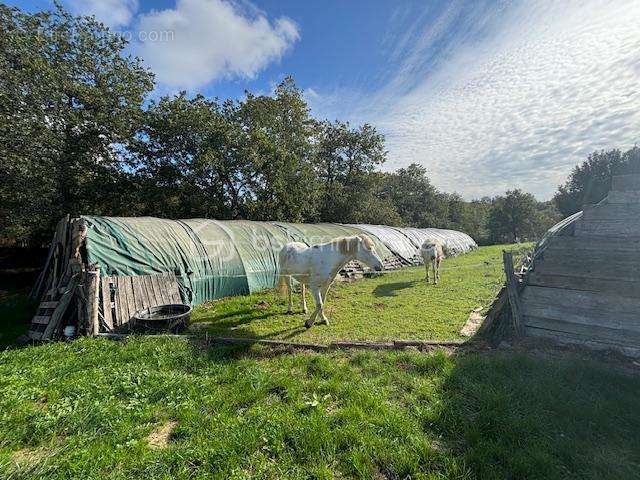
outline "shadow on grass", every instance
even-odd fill
[[[398,296],[398,291],[413,287],[418,282],[414,280],[415,281],[408,281],[388,283],[379,285],[373,290],[373,295],[378,297]]]
[[[294,361],[310,376],[310,381],[333,381],[346,375],[356,391],[367,391],[366,385],[379,395],[401,399],[397,409],[388,412],[400,424],[411,427],[403,434],[417,438],[436,439],[426,457],[399,471],[392,464],[401,463],[392,451],[367,449],[367,461],[374,465],[373,469],[391,478],[404,478],[432,473],[459,478],[636,479],[640,462],[640,419],[636,406],[640,390],[640,378],[618,372],[610,366],[568,355],[552,359],[536,357],[524,353],[502,352],[458,353],[450,356],[406,351],[386,353],[370,351],[317,353],[306,352]],[[203,352],[211,362],[223,363],[249,359],[273,359],[292,354],[291,350],[284,347],[269,348],[244,346],[207,346]],[[362,442],[386,442],[387,432],[382,427],[372,439],[361,437]],[[386,424],[388,418],[378,418],[372,414],[370,422]],[[344,407],[348,409],[352,399],[344,397]],[[346,357],[346,362],[336,362],[333,356]],[[456,464],[457,476],[447,468]]]
[[[29,301],[27,297],[29,292],[25,290],[26,291],[12,292],[1,298],[0,299],[0,349],[14,345],[18,337],[27,333],[32,318],[38,305]]]

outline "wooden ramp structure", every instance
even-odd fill
[[[583,213],[559,233],[549,238],[536,254],[532,270],[527,276],[526,285],[521,295],[522,314],[526,335],[547,338],[566,343],[576,343],[599,349],[614,349],[633,356],[640,356],[640,175],[613,176],[611,192],[600,204],[585,206]]]

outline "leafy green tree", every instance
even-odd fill
[[[564,216],[568,216],[581,210],[585,204],[595,204],[604,199],[611,187],[611,176],[629,173],[640,173],[640,147],[637,146],[623,153],[617,149],[595,152],[589,155],[586,161],[574,168],[565,184],[559,187],[554,199],[559,210]]]
[[[538,202],[532,194],[516,189],[506,192],[505,196],[499,196],[494,199],[489,218],[488,226],[491,240],[495,243],[518,242],[532,240],[541,233],[542,223],[538,208]]]
[[[250,219],[291,221],[295,222],[314,221],[318,216],[318,182],[314,167],[312,142],[316,124],[302,95],[291,77],[286,77],[276,88],[273,96],[255,96],[247,92],[247,98],[238,104],[235,120],[246,136],[238,154],[249,161],[251,165],[251,173],[246,175],[249,190],[247,215]]]
[[[48,237],[53,225],[63,214],[102,213],[116,214],[127,210],[126,199],[130,177],[120,166],[120,152],[131,141],[143,117],[141,108],[144,97],[153,88],[153,75],[143,67],[138,59],[124,56],[125,40],[91,18],[72,16],[57,3],[54,12],[25,13],[16,8],[0,5],[0,153],[0,236],[24,241]]]
[[[491,198],[487,197],[474,200],[465,203],[466,214],[464,223],[460,225],[458,229],[468,234],[479,244],[483,245],[491,243],[488,227],[489,220],[492,204]]]
[[[132,150],[135,161],[133,165],[144,188],[140,188],[141,200],[145,213],[169,218],[188,217],[223,218],[235,218],[245,216],[246,210],[244,195],[251,172],[250,164],[239,152],[246,137],[234,121],[237,108],[231,101],[221,105],[200,95],[190,98],[183,92],[173,97],[164,97],[157,101],[151,102],[146,113],[146,121]]]
[[[414,163],[404,168],[399,169],[386,175],[385,180],[384,195],[391,203],[400,216],[402,225],[420,227],[447,227],[449,223],[449,198],[437,191],[428,178],[426,169],[420,165]]]
[[[320,210],[320,218],[324,221],[333,221],[350,223],[363,222],[376,222],[393,215],[393,210],[388,206],[383,205],[376,192],[380,184],[380,178],[375,172],[386,160],[386,153],[384,145],[384,138],[372,125],[366,124],[354,129],[348,123],[337,121],[332,123],[325,120],[319,124],[315,141],[315,165],[321,187]]]

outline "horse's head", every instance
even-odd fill
[[[351,246],[353,249],[354,258],[370,267],[376,271],[381,271],[384,267],[382,261],[375,250],[375,245],[371,238],[363,234],[361,234],[354,237],[353,238]]]

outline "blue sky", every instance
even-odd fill
[[[640,2],[633,0],[497,0],[453,1],[187,0],[64,0],[64,4],[75,13],[92,14],[116,30],[131,33],[131,51],[140,56],[157,74],[157,96],[184,89],[222,98],[242,96],[244,90],[267,94],[287,74],[293,75],[317,117],[372,123],[385,134],[390,157],[385,169],[394,169],[415,162],[423,164],[438,188],[458,192],[467,198],[498,194],[517,186],[547,200],[573,167],[596,149],[633,146],[640,138]],[[47,0],[9,2],[30,10],[52,8]]]

